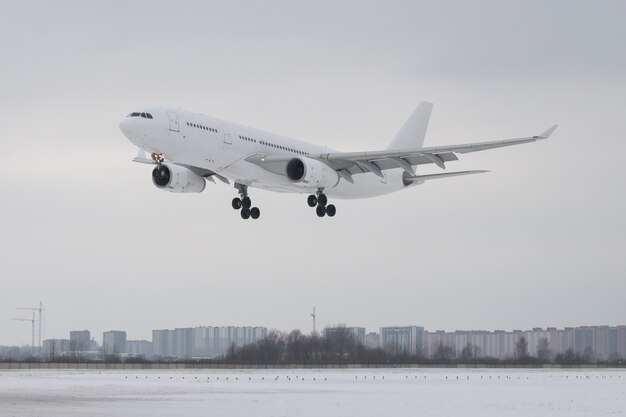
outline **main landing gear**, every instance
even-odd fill
[[[323,217],[327,215],[332,218],[336,213],[336,207],[331,204],[327,205],[328,200],[326,195],[323,193],[323,189],[319,189],[316,195],[308,195],[307,202],[310,207],[316,207],[316,213],[318,217]]]
[[[249,219],[247,218],[258,219],[260,216],[260,212],[259,208],[255,207],[251,207],[252,203],[250,198],[247,193],[247,186],[243,184],[235,183],[235,188],[238,189],[240,197],[235,197],[232,201],[232,207],[236,210],[240,210],[240,214],[243,219]]]

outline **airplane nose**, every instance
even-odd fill
[[[120,122],[119,127],[122,132],[126,137],[130,138],[131,129],[130,126],[130,121],[127,117]]]

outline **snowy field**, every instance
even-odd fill
[[[465,416],[591,416],[626,416],[626,370],[588,370],[384,369],[334,370],[215,370],[129,371],[24,370],[0,371],[0,416],[218,416],[262,417],[267,416]]]

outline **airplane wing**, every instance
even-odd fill
[[[527,143],[548,138],[558,126],[554,125],[539,135],[520,138],[455,145],[396,150],[392,149],[368,152],[347,152],[329,153],[317,155],[309,155],[308,157],[321,161],[337,171],[340,176],[352,183],[352,175],[370,172],[382,177],[384,176],[382,171],[394,168],[403,168],[409,175],[414,175],[413,166],[433,163],[445,170],[445,163],[451,161],[458,160],[457,154],[461,154]],[[246,161],[256,164],[274,173],[285,175],[286,163],[296,156],[288,155],[277,155],[255,154],[247,157]]]
[[[432,147],[425,147],[416,149],[394,150],[388,150],[369,152],[332,153],[320,155],[318,158],[337,170],[346,169],[352,174],[362,172],[371,172],[381,176],[383,170],[399,167],[412,174],[412,166],[433,163],[445,170],[445,162],[458,160],[457,154],[461,154],[526,143],[548,138],[557,127],[556,125],[539,135],[527,137],[495,141]]]

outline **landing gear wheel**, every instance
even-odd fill
[[[333,217],[336,213],[336,208],[334,205],[330,204],[331,205],[326,206],[326,213],[329,217]]]
[[[240,198],[236,197],[232,199],[232,208],[236,210],[240,209],[242,205],[242,202]]]
[[[251,205],[251,200],[250,198],[246,196],[241,201],[241,206],[246,209],[250,209]]]
[[[244,219],[248,219],[251,215],[251,214],[250,210],[246,208],[242,208],[240,213],[242,218]]]
[[[249,210],[250,213],[250,217],[253,219],[258,219],[260,215],[260,211],[259,208],[255,207],[254,207]]]
[[[314,195],[309,195],[307,199],[307,204],[308,202],[309,207],[314,207],[317,205],[318,201],[317,197]]]
[[[318,198],[317,196],[317,201],[318,205],[323,207],[326,206],[327,202],[327,196],[324,194],[319,194]]]
[[[316,209],[316,213],[318,217],[324,217],[326,213],[326,209],[324,206],[318,205]]]

